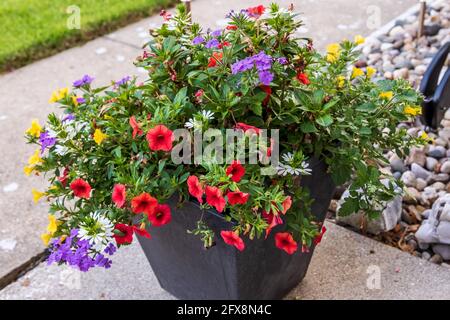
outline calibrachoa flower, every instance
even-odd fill
[[[172,131],[167,128],[166,126],[162,125],[158,125],[153,128],[149,130],[146,136],[150,149],[154,151],[169,151],[172,149],[173,135]]]
[[[43,154],[46,148],[49,148],[55,145],[56,141],[56,137],[50,134],[49,131],[45,130],[47,131],[42,132],[39,137],[39,141],[41,145],[41,154]]]
[[[311,83],[311,80],[310,82],[307,74],[302,72],[298,72],[297,75],[297,80],[304,84],[305,85],[307,85]]]
[[[235,182],[240,182],[242,178],[245,174],[245,169],[238,160],[234,160],[231,164],[231,165],[227,167],[226,171],[226,175],[231,176],[231,180]]]
[[[102,129],[96,129],[94,133],[93,138],[96,143],[96,144],[100,145],[108,136],[104,133],[100,130]]]
[[[233,30],[231,31],[237,30],[237,26],[235,25],[227,25],[226,28],[226,30]]]
[[[49,100],[50,103],[53,103],[61,100],[67,97],[69,93],[69,89],[67,88],[63,88],[53,92],[50,99]]]
[[[392,99],[393,95],[393,92],[391,91],[384,91],[386,92],[381,92],[379,95],[380,98],[383,99],[389,100]]]
[[[251,7],[246,10],[248,15],[251,17],[257,18],[261,16],[264,12],[265,11],[265,7],[262,5],[258,5],[260,6]]]
[[[30,135],[38,138],[40,135],[42,131],[42,127],[40,125],[38,120],[37,119],[33,119],[31,125],[32,126],[28,129],[27,129],[26,133]]]
[[[165,204],[158,204],[152,211],[147,214],[148,218],[152,225],[153,226],[157,227],[162,226],[169,223],[171,220],[171,211],[169,206]]]
[[[124,206],[126,199],[126,189],[125,185],[121,184],[115,184],[113,189],[112,196],[112,200],[116,205],[118,208],[122,208]]]
[[[327,54],[326,58],[328,62],[333,63],[337,61],[340,55],[340,45],[337,43],[332,43],[334,44],[330,44],[326,47],[327,53]]]
[[[254,126],[250,125],[240,122],[238,122],[235,126],[234,128],[238,130],[243,130],[245,133],[250,130],[253,133],[260,134],[260,129]]]
[[[291,255],[297,250],[297,244],[290,233],[286,232],[282,232],[284,233],[277,233],[275,236],[275,243],[276,247],[282,250]]]
[[[217,63],[221,61],[223,57],[223,53],[221,52],[213,52],[212,57],[209,58],[208,67],[213,67],[217,66]]]
[[[198,200],[201,205],[203,203],[203,199],[202,199],[204,192],[203,188],[198,179],[198,177],[191,175],[187,180],[188,190],[190,194]]]
[[[117,245],[131,244],[133,240],[133,234],[135,233],[141,236],[149,239],[151,236],[146,230],[135,226],[131,226],[126,224],[119,223],[115,225],[115,228],[113,236],[116,241]]]
[[[353,67],[351,77],[353,79],[358,77],[364,75],[364,71],[362,69],[355,67]]]
[[[157,204],[158,204],[156,199],[149,194],[145,192],[135,197],[131,200],[131,203],[132,211],[137,214],[144,213],[149,214],[156,208]]]
[[[221,231],[221,236],[226,244],[236,247],[239,251],[243,251],[245,248],[245,244],[244,242],[239,236],[236,232],[230,231]]]
[[[86,85],[90,85],[94,79],[88,75],[84,75],[82,78],[73,82],[73,87],[77,87],[75,88],[81,87]]]
[[[265,238],[267,239],[272,229],[278,225],[284,224],[283,223],[283,221],[279,215],[272,212],[266,212],[264,209],[262,212],[262,216],[268,224],[268,226],[265,231]]]
[[[45,192],[41,192],[34,188],[32,188],[33,201],[37,204],[40,199],[41,198],[47,194]]]
[[[322,226],[320,234],[316,236],[313,240],[314,244],[317,245],[321,242],[323,236],[327,230],[325,226]]]
[[[249,196],[249,194],[238,191],[234,192],[229,191],[227,194],[228,202],[231,205],[239,204],[243,204],[247,203]]]
[[[217,211],[221,213],[224,210],[226,202],[224,197],[223,197],[222,193],[219,188],[215,187],[207,186],[205,190],[206,196],[206,202],[210,205],[214,207]]]
[[[89,199],[91,195],[91,187],[88,182],[80,178],[76,178],[70,185],[70,188],[73,192],[76,197],[85,198],[85,199]]]

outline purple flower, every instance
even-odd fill
[[[64,117],[62,121],[63,123],[68,121],[72,121],[75,120],[75,116],[72,114],[70,113],[68,114]]]
[[[116,87],[117,86],[125,85],[131,78],[130,76],[127,76],[125,77],[120,80],[116,82],[115,83]]]
[[[271,72],[267,71],[263,71],[259,73],[259,78],[261,83],[265,85],[270,85],[270,84],[274,78],[274,76]]]
[[[281,57],[277,59],[278,63],[282,65],[284,65],[288,63],[287,59],[285,57]]]
[[[212,39],[210,40],[206,43],[205,47],[209,49],[213,48],[217,48],[219,45],[220,44],[218,40],[216,39]]]
[[[195,37],[192,41],[193,44],[196,45],[202,44],[205,40],[202,36],[199,36]]]
[[[79,97],[75,100],[80,104],[84,104],[86,101],[83,97]]]
[[[91,84],[91,82],[95,79],[88,75],[84,75],[82,78],[73,82],[73,86],[77,88],[82,86]]]
[[[212,37],[218,37],[222,34],[222,30],[221,29],[217,29],[219,30],[216,30],[211,33]]]
[[[49,148],[56,144],[56,137],[52,136],[47,130],[40,134],[39,141],[41,145],[41,154],[43,154],[46,148]]]
[[[105,253],[109,255],[113,255],[116,251],[117,250],[116,246],[112,243],[109,243],[107,247],[104,250]]]

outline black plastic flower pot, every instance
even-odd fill
[[[198,204],[194,202],[185,202],[181,208],[177,208],[175,200],[168,203],[172,210],[172,222],[162,227],[149,229],[152,239],[139,237],[139,241],[162,288],[181,299],[281,299],[300,283],[307,271],[314,249],[313,245],[308,253],[302,253],[300,247],[292,256],[275,247],[274,235],[279,231],[283,230],[284,226],[275,227],[267,239],[250,240],[243,236],[246,248],[241,252],[235,248],[226,244],[220,236],[220,230],[231,230],[232,223],[225,221],[223,215],[213,210],[203,211],[203,221],[215,232],[216,245],[208,249],[204,249],[203,244],[198,237],[187,233],[187,230],[193,230],[202,214]],[[323,162],[312,160],[309,167],[313,169],[312,175],[302,177],[302,186],[308,188],[313,199],[312,212],[317,221],[324,221],[335,187],[330,175],[326,171],[326,166]]]

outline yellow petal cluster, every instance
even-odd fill
[[[327,52],[326,60],[331,63],[335,62],[339,58],[340,52],[340,45],[337,43],[331,43],[333,44],[329,44],[326,48]]]
[[[29,127],[26,131],[26,134],[28,134],[35,137],[39,138],[40,135],[42,131],[42,127],[40,125],[37,119],[33,119],[30,128]]]
[[[103,133],[100,129],[96,129],[93,137],[95,142],[99,145],[103,142],[103,140],[107,138],[107,135]]]
[[[49,103],[53,103],[63,99],[68,96],[69,90],[67,87],[66,88],[62,88],[53,92],[49,100]]]

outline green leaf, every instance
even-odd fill
[[[304,122],[300,124],[300,128],[303,133],[310,133],[317,132],[317,128],[315,126],[313,122],[308,120],[309,121]]]
[[[257,102],[257,103],[250,105],[250,107],[251,111],[255,113],[256,115],[261,116],[262,114],[262,107],[261,103]]]
[[[317,123],[322,126],[326,127],[332,124],[333,123],[333,119],[330,114],[325,114],[316,119],[316,123]]]
[[[356,109],[358,111],[367,112],[371,112],[376,110],[376,105],[373,103],[369,102],[357,106]]]

